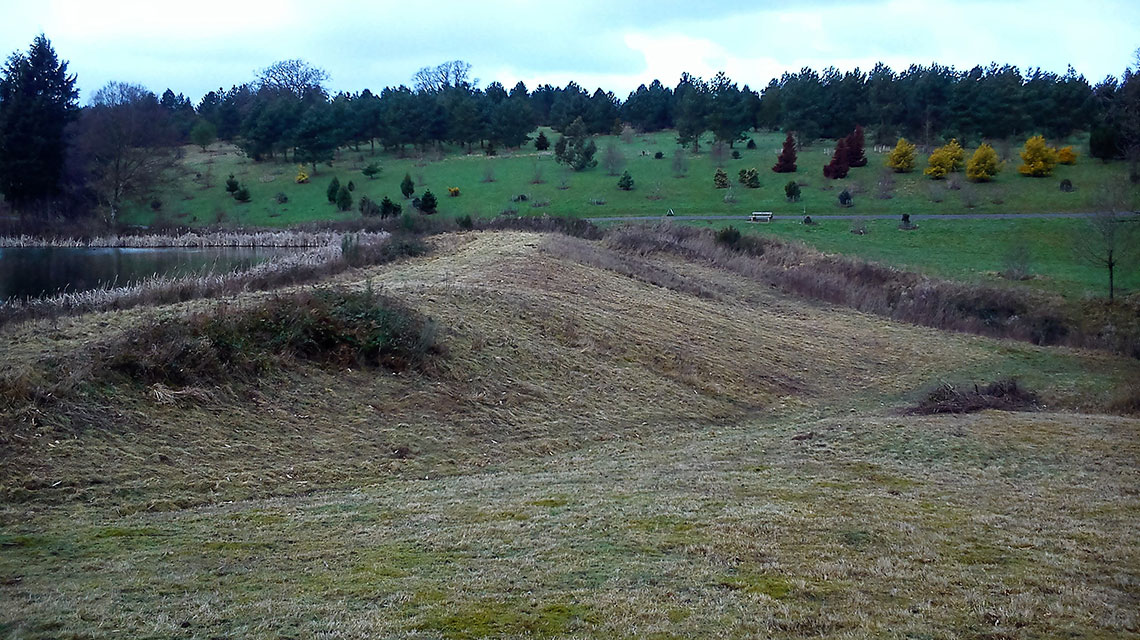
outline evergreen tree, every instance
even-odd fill
[[[418,208],[425,214],[434,214],[437,210],[438,203],[436,198],[430,190],[426,190],[423,195],[419,200]]]
[[[847,137],[847,163],[849,167],[861,167],[866,166],[868,161],[865,155],[865,139],[863,127],[861,125],[857,125],[852,133]]]
[[[739,176],[739,180],[741,184],[748,188],[756,189],[760,187],[759,175],[756,168],[740,169]]]
[[[622,190],[628,191],[633,190],[634,186],[634,181],[631,175],[627,169],[622,175],[618,182],[618,188]]]
[[[823,167],[823,175],[828,178],[835,179],[841,179],[846,177],[849,172],[847,146],[847,138],[841,138],[837,143],[831,161]]]
[[[989,144],[983,143],[976,150],[966,165],[966,178],[975,182],[986,182],[992,180],[1002,168],[997,153]]]
[[[349,211],[353,205],[353,198],[351,193],[346,186],[340,186],[335,197],[335,203],[339,211]]]
[[[238,190],[240,186],[239,181],[235,178],[234,174],[229,174],[225,182],[225,187],[226,191],[232,195],[234,193]]]
[[[316,171],[317,162],[328,162],[332,160],[335,151],[340,145],[339,132],[332,115],[330,105],[322,100],[314,101],[301,119],[295,134],[295,143],[294,157],[296,161],[310,164],[314,175]]]
[[[540,151],[544,151],[550,148],[550,144],[549,140],[545,135],[545,133],[540,131],[535,141],[535,146],[536,150]]]
[[[400,185],[400,189],[405,199],[411,197],[415,190],[415,185],[409,174],[406,173]]]
[[[1048,146],[1042,136],[1038,135],[1028,139],[1020,155],[1024,163],[1018,169],[1022,175],[1034,177],[1043,177],[1051,175],[1053,169],[1057,163],[1057,154],[1056,150]]]
[[[1100,125],[1091,130],[1089,141],[1089,152],[1090,156],[1100,159],[1105,163],[1120,156],[1120,147],[1118,137],[1116,133],[1111,127]]]
[[[341,187],[338,177],[333,177],[326,190],[327,201],[335,204]]]
[[[366,176],[370,180],[376,178],[374,177],[381,172],[381,168],[375,163],[371,163],[365,167],[361,170],[362,174]]]
[[[67,74],[68,62],[59,60],[48,39],[41,33],[33,41],[27,54],[13,53],[4,65],[0,79],[0,192],[15,208],[22,208],[36,201],[57,195],[60,190],[66,154],[65,127],[76,118],[78,94],[75,88],[75,76]]]
[[[190,130],[189,137],[192,143],[200,147],[204,153],[207,150],[208,146],[214,143],[217,137],[217,131],[215,126],[207,120],[199,119]]]
[[[598,162],[594,159],[597,149],[596,144],[588,134],[583,119],[578,116],[566,129],[565,134],[556,144],[556,160],[561,163],[566,164],[576,171],[580,171],[595,166]],[[558,149],[561,145],[563,152],[559,156]]]
[[[797,182],[793,181],[789,181],[785,186],[784,190],[785,190],[786,199],[790,202],[798,202],[801,196],[801,189]]]
[[[726,172],[722,168],[717,168],[714,174],[714,186],[719,189],[729,188],[729,180]]]
[[[950,173],[961,169],[963,165],[964,151],[955,138],[948,143],[934,150],[928,159],[928,167],[923,173],[935,180],[944,178]]]
[[[781,152],[778,156],[776,164],[772,168],[773,171],[779,173],[786,173],[795,172],[797,168],[796,163],[796,155],[795,140],[791,131],[789,131],[786,136]]]
[[[380,217],[385,218],[399,215],[402,211],[402,205],[392,202],[389,197],[385,196],[380,203]]]
[[[905,139],[900,137],[895,147],[888,156],[885,164],[897,173],[904,173],[913,171],[914,167],[914,159],[916,151],[916,146]]]

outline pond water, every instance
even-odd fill
[[[297,250],[284,248],[145,248],[0,248],[0,303],[11,298],[36,297],[66,291],[73,292],[105,287],[110,285],[121,286],[144,279],[156,274],[164,276],[182,276],[226,272],[242,269]]]

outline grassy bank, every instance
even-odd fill
[[[1108,276],[1106,268],[1089,262],[1081,254],[1081,236],[1089,232],[1089,222],[1078,219],[1007,220],[922,220],[913,231],[900,230],[898,220],[877,220],[855,221],[818,218],[813,226],[787,221],[777,221],[767,225],[720,221],[694,224],[700,227],[723,228],[731,225],[745,233],[801,241],[822,251],[865,259],[968,283],[1039,290],[1077,298],[1107,296]],[[1140,290],[1140,255],[1122,262],[1116,274],[1117,295],[1125,296]],[[1013,267],[1024,269],[1026,278],[1013,280],[1002,275]],[[866,228],[866,234],[852,234],[851,230],[856,223]]]

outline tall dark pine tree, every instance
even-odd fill
[[[776,163],[772,168],[773,171],[779,173],[788,173],[795,172],[797,168],[796,163],[796,157],[795,140],[791,131],[789,131],[783,144],[782,150],[777,159]]]
[[[867,165],[867,160],[864,151],[865,140],[863,126],[857,125],[852,133],[847,136],[846,141],[846,147],[847,163],[849,167],[862,167]]]
[[[75,88],[75,76],[67,74],[67,61],[59,61],[48,39],[41,33],[34,40],[27,54],[13,53],[4,66],[0,83],[0,193],[17,208],[22,209],[35,202],[59,193],[66,151],[65,128],[76,116],[78,94]]]

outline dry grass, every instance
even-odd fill
[[[399,374],[292,363],[253,382],[200,386],[75,384],[79,409],[66,411],[44,383],[46,362],[82,379],[91,346],[162,318],[210,307],[206,300],[0,329],[6,344],[0,423],[0,631],[18,637],[215,636],[364,638],[597,637],[1128,637],[1140,634],[1137,600],[1138,420],[1092,414],[985,412],[959,416],[899,416],[898,411],[939,380],[1020,378],[1057,406],[1102,408],[1140,369],[1140,363],[1117,357],[946,333],[789,298],[765,283],[671,254],[631,256],[592,242],[550,235],[505,232],[439,235],[432,254],[332,277],[339,287],[374,288],[437,320],[447,355],[430,371]]]

